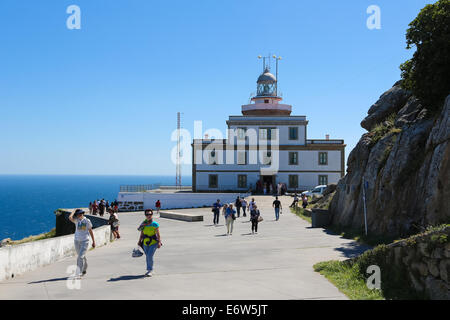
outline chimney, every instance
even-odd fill
[[[326,134],[325,139],[328,140],[329,140],[329,136],[330,138],[329,134]]]

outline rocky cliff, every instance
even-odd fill
[[[364,229],[363,180],[367,181],[366,196],[368,232],[375,235],[405,236],[422,231],[425,226],[450,223],[450,173],[449,160],[450,148],[449,144],[450,132],[450,96],[448,96],[441,110],[432,114],[409,92],[401,88],[398,81],[392,88],[383,94],[375,104],[370,107],[367,117],[360,123],[367,131],[349,155],[347,163],[347,174],[338,183],[336,192],[330,205],[333,225],[355,229]]]

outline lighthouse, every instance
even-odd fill
[[[292,105],[280,103],[283,99],[278,95],[278,62],[279,58],[275,57],[277,65],[275,75],[270,71],[270,66],[266,65],[266,59],[272,60],[271,56],[263,58],[263,68],[256,81],[256,93],[251,99],[250,104],[241,105],[241,115],[231,115],[226,122],[228,133],[227,139],[194,139],[192,144],[193,152],[192,177],[192,188],[194,192],[246,192],[250,190],[254,193],[260,193],[267,190],[276,190],[278,185],[282,184],[286,190],[293,192],[298,192],[311,189],[318,185],[325,185],[337,182],[344,175],[345,149],[344,139],[330,139],[328,135],[323,139],[308,139],[307,134],[308,122],[305,115],[292,115]]]

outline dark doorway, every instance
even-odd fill
[[[269,175],[264,175],[260,177],[263,185],[263,191],[265,187],[266,188],[268,189],[266,191],[268,195],[269,194],[273,192],[273,187],[275,183],[275,176]]]

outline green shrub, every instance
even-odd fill
[[[402,79],[402,86],[406,89],[410,90],[422,103],[427,108],[432,111],[437,111],[442,107],[445,97],[450,93],[450,64],[448,60],[450,56],[450,0],[440,0],[432,4],[426,5],[409,25],[406,34],[407,49],[411,49],[414,46],[416,50],[413,55],[412,59],[408,60],[400,66]]]

